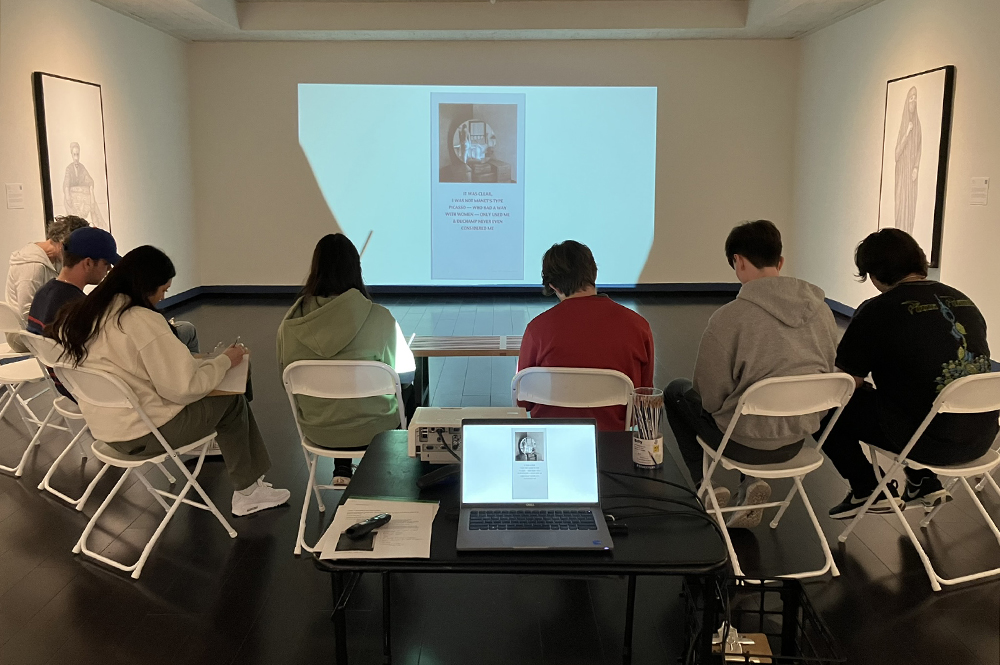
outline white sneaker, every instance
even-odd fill
[[[243,516],[287,503],[290,497],[290,491],[283,489],[275,489],[260,478],[255,484],[253,491],[248,495],[238,491],[234,492],[232,502],[232,512],[234,516]]]
[[[755,480],[745,487],[741,485],[737,505],[744,505],[748,506],[765,503],[769,500],[771,493],[771,486],[763,480]],[[759,525],[763,516],[763,509],[755,509],[744,511],[736,511],[727,522],[727,528],[752,528]]]

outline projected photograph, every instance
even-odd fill
[[[466,104],[440,103],[438,107],[440,128],[439,135],[439,183],[517,183],[518,112],[516,104]]]
[[[514,431],[514,458],[515,462],[541,462],[545,460],[545,435],[544,431]]]
[[[96,84],[38,72],[34,72],[33,79],[43,196],[46,222],[62,215],[76,215],[89,221],[91,225],[111,231],[101,87]]]
[[[879,228],[898,228],[913,236],[928,255],[932,266],[938,268],[952,108],[954,65],[888,81],[887,87],[884,126],[879,217]]]

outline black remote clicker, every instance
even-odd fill
[[[389,522],[391,518],[390,514],[383,513],[375,516],[351,526],[344,531],[345,535],[354,540],[360,539],[373,530],[380,527]]]

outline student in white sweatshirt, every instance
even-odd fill
[[[132,389],[150,420],[173,446],[183,446],[216,431],[218,444],[234,487],[232,514],[241,516],[286,503],[291,493],[263,482],[263,475],[270,467],[270,459],[251,410],[244,396],[206,396],[220,384],[226,372],[241,362],[247,350],[240,346],[229,347],[220,357],[196,360],[172,331],[166,319],[154,306],[163,298],[175,274],[174,265],[163,252],[151,246],[141,246],[126,254],[89,296],[62,308],[46,332],[63,346],[70,362],[80,366],[103,371],[118,377]],[[163,448],[135,411],[97,407],[83,402],[79,405],[94,437],[127,454],[158,454]]]
[[[46,239],[40,242],[32,243],[12,253],[10,257],[5,292],[5,300],[17,313],[24,327],[27,323],[27,315],[35,294],[44,284],[57,277],[62,267],[63,246],[74,230],[89,226],[89,222],[79,217],[71,215],[57,218],[47,224]],[[7,343],[17,352],[27,352],[26,348],[22,345],[18,335],[6,333]]]

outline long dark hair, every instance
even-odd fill
[[[111,308],[118,295],[124,295],[128,301],[118,314],[118,326],[123,314],[131,308],[140,307],[156,311],[149,299],[157,290],[171,280],[176,273],[173,263],[165,253],[153,246],[139,246],[127,253],[87,297],[65,306],[60,309],[52,325],[45,331],[64,348],[64,353],[75,365],[84,361],[87,355],[87,345],[99,332],[107,317],[111,315]]]
[[[337,296],[353,288],[362,293],[366,298],[372,299],[363,281],[360,256],[356,247],[347,236],[338,233],[325,235],[317,244],[313,254],[310,273],[300,294],[302,296],[324,297]]]

